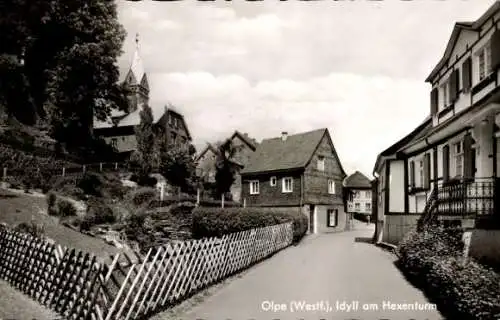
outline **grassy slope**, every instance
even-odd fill
[[[33,219],[36,223],[43,224],[45,228],[45,234],[60,245],[78,249],[95,254],[103,258],[105,258],[120,251],[121,250],[106,243],[101,239],[88,236],[59,224],[57,218],[49,216],[45,213],[47,208],[45,197],[39,197],[30,195],[13,193],[4,189],[0,189],[0,222],[4,222],[10,225],[15,225],[22,222],[30,223]]]
[[[34,300],[25,295],[20,291],[16,290],[3,280],[0,280],[0,319],[27,319],[50,320],[58,319],[62,318],[54,312],[39,304]]]

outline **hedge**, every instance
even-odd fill
[[[463,231],[459,229],[449,229],[429,228],[420,232],[411,232],[400,244],[398,249],[399,257],[398,263],[403,271],[414,284],[425,292],[431,300],[437,304],[442,313],[450,319],[468,319],[487,320],[500,318],[500,275],[493,270],[480,264],[472,259],[463,257],[463,245],[461,238]]]
[[[198,207],[193,210],[193,225],[192,230],[193,234],[193,238],[198,239],[208,237],[220,237],[226,234],[257,228],[280,224],[287,222],[293,222],[294,243],[299,242],[305,234],[307,230],[308,221],[306,216],[297,212],[290,211],[289,213],[274,209],[249,207],[245,208],[236,208]]]

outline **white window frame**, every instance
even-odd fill
[[[365,197],[367,198],[371,198],[371,191],[365,191]]]
[[[253,195],[259,194],[260,191],[259,180],[252,180],[248,182],[250,183],[249,184],[250,194]]]
[[[460,141],[453,144],[454,152],[453,156],[454,158],[455,176],[457,177],[461,177],[463,176],[464,164],[463,143],[464,142]]]
[[[328,181],[328,193],[331,194],[336,194],[336,185],[334,180],[330,179]]]
[[[354,210],[356,211],[360,211],[361,209],[361,204],[359,202],[355,202],[354,205]]]
[[[478,72],[477,77],[477,83],[481,82],[483,80],[490,75],[492,71],[491,64],[491,47],[490,42],[488,42],[481,48],[475,53],[476,59],[476,63]]]
[[[325,171],[325,157],[323,156],[318,156],[317,163],[317,170],[320,171]]]
[[[291,177],[284,177],[282,180],[282,193],[292,193],[293,191],[293,178]],[[287,181],[290,181],[290,188],[287,188]]]
[[[273,187],[277,185],[277,180],[276,176],[272,176],[270,179],[270,186],[271,186]]]
[[[115,148],[117,147],[118,139],[119,138],[113,137],[115,138],[111,138],[111,146]]]
[[[365,211],[371,211],[371,203],[367,202],[365,204]]]

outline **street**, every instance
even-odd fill
[[[368,226],[357,222],[355,231],[331,234],[312,235],[308,237],[298,246],[288,248],[253,268],[241,278],[237,278],[198,305],[184,314],[180,315],[181,319],[202,319],[206,320],[227,319],[354,319],[388,319],[395,320],[422,319],[435,320],[443,318],[432,304],[428,303],[422,293],[408,283],[393,263],[395,258],[392,254],[381,249],[368,242],[374,231],[373,225]]]

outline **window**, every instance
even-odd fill
[[[327,209],[327,222],[328,227],[336,227],[338,223],[338,209]]]
[[[463,173],[463,149],[462,142],[459,142],[454,145],[455,153],[455,176],[461,177]]]
[[[448,94],[449,92],[449,81],[448,81],[441,86],[442,98],[442,107],[444,108],[448,106],[449,102],[449,98],[450,98]]]
[[[335,194],[335,181],[333,180],[328,180],[328,193],[331,194]]]
[[[371,211],[371,203],[365,203],[365,211]]]
[[[479,74],[479,81],[483,80],[486,76],[488,76],[491,71],[491,53],[490,44],[487,44],[476,53],[477,58],[477,62]]]
[[[259,181],[257,180],[252,180],[254,181],[250,181],[250,194],[259,194]]]
[[[425,161],[421,160],[419,162],[419,186],[422,187],[424,186],[424,162]]]
[[[282,183],[282,192],[285,193],[289,193],[293,191],[293,179],[290,177],[286,177],[288,178],[283,178]]]
[[[117,147],[117,140],[118,142],[117,138],[112,138],[111,141],[111,146],[115,148]]]
[[[317,162],[317,170],[320,171],[324,171],[325,169],[325,160],[324,156],[319,156]]]
[[[170,138],[171,138],[170,144],[176,144],[177,140],[176,142],[176,134],[175,132],[171,132],[170,134]]]
[[[365,197],[367,198],[371,198],[371,192],[370,191],[366,191],[365,193]]]
[[[360,211],[360,206],[361,208],[360,203],[356,202],[355,205],[355,209],[356,211]]]
[[[276,186],[277,182],[277,178],[274,176],[270,178],[270,186]]]

